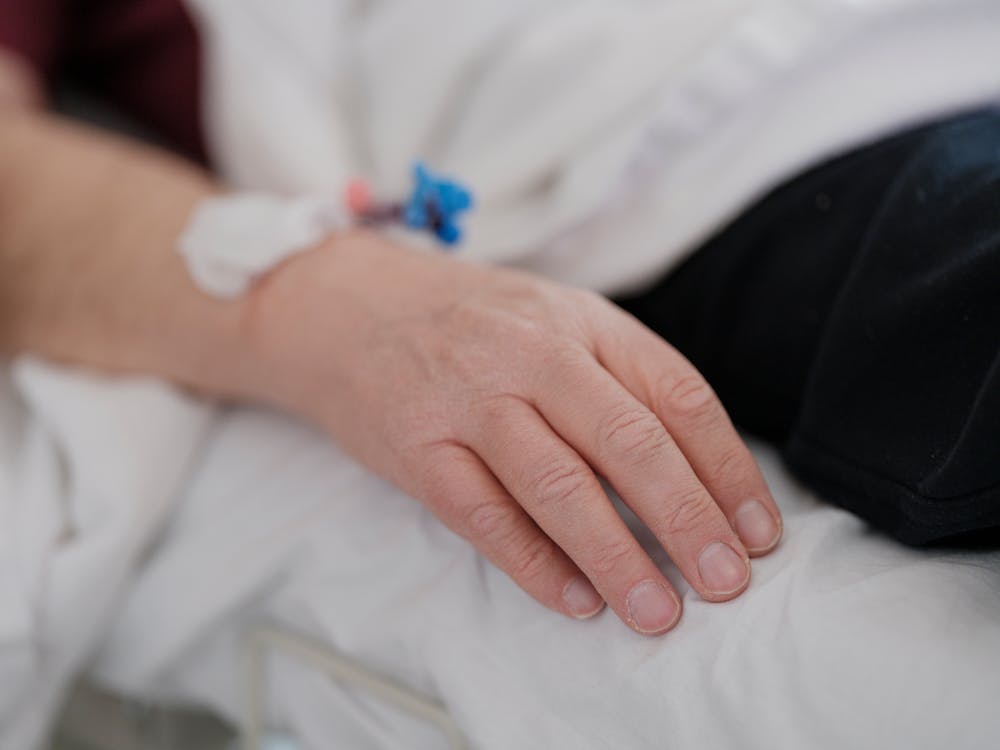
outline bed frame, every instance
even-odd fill
[[[265,750],[262,741],[265,732],[264,719],[268,657],[276,653],[291,657],[323,672],[331,678],[352,691],[365,693],[436,728],[446,740],[451,750],[468,750],[470,745],[443,704],[393,679],[374,671],[357,661],[314,639],[274,627],[262,626],[252,631],[245,639],[243,647],[243,684],[245,688],[243,717],[240,729],[244,750]]]

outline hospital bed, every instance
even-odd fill
[[[246,636],[243,669],[246,708],[239,725],[232,726],[205,712],[153,706],[112,695],[85,684],[80,685],[68,699],[52,741],[50,750],[182,750],[193,746],[203,750],[297,750],[301,747],[289,736],[269,732],[264,722],[267,673],[266,662],[271,651],[282,651],[354,690],[367,692],[388,704],[424,720],[441,731],[442,747],[464,750],[470,745],[444,707],[437,701],[374,671],[325,645],[291,632],[262,627]]]
[[[292,736],[305,747],[542,749],[591,748],[991,748],[1000,744],[1000,552],[987,550],[906,550],[869,529],[858,519],[815,498],[791,480],[770,448],[753,446],[785,517],[786,537],[775,554],[755,562],[751,588],[735,601],[719,605],[700,602],[633,517],[620,509],[684,598],[685,616],[678,628],[660,640],[631,634],[610,612],[582,624],[545,611],[411,500],[350,462],[321,434],[283,416],[249,408],[201,418],[196,463],[165,529],[128,586],[89,671],[90,680],[148,706],[197,706],[214,711],[240,730],[249,747],[263,746],[279,732]],[[107,421],[101,399],[120,395],[83,385],[72,396]],[[253,97],[256,101],[260,82],[251,75]],[[134,446],[121,443],[123,462]]]

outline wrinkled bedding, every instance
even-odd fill
[[[412,502],[344,457],[326,437],[288,418],[249,408],[226,410],[190,398],[154,379],[113,379],[24,359],[0,369],[0,747],[16,750],[37,744],[68,682],[82,671],[128,694],[208,704],[235,719],[241,694],[238,646],[248,627],[270,622],[308,633],[443,700],[478,748],[678,747],[989,747],[1000,740],[1000,552],[905,551],[795,487],[766,448],[756,448],[786,517],[787,538],[776,554],[757,563],[748,594],[725,606],[700,603],[661,557],[685,598],[686,615],[678,630],[656,641],[631,634],[608,613],[584,625],[547,613]],[[475,260],[513,264],[607,292],[622,291],[662,273],[761,192],[822,157],[937,114],[1000,99],[1000,6],[992,0],[717,0],[710,2],[472,1],[193,0],[209,47],[211,129],[217,160],[234,187],[332,196],[351,174],[368,175],[385,194],[400,190],[416,156],[469,180],[480,198],[466,253]],[[412,727],[296,664],[277,665],[268,698],[274,724],[292,728],[311,747],[363,747],[372,736],[399,748],[423,747]],[[451,18],[463,34],[442,32],[440,18]]]
[[[660,640],[637,636],[606,612],[590,623],[573,622],[540,607],[412,501],[351,462],[323,435],[282,415],[245,408],[217,413],[153,381],[114,381],[22,360],[4,394],[2,497],[22,500],[0,527],[6,535],[2,623],[3,748],[31,747],[27,738],[51,716],[62,682],[83,667],[100,683],[139,698],[210,706],[236,722],[242,715],[241,649],[246,632],[264,623],[307,634],[443,700],[477,748],[846,747],[978,748],[994,746],[1000,735],[1000,551],[907,550],[872,532],[850,514],[823,504],[790,481],[768,448],[754,446],[786,520],[786,538],[776,553],[755,563],[752,587],[736,601],[716,606],[699,600],[660,553],[653,552],[684,597],[685,617],[677,629]],[[271,724],[301,736],[305,747],[441,747],[440,738],[334,684],[306,664],[275,663],[266,699]]]
[[[101,679],[120,690],[207,704],[236,720],[240,714],[239,638],[253,626],[269,623],[315,637],[444,701],[476,748],[779,748],[986,748],[1000,741],[1000,552],[909,551],[870,531],[856,518],[818,501],[789,480],[770,449],[754,446],[786,520],[787,537],[776,553],[755,563],[753,584],[743,597],[721,606],[702,602],[659,553],[669,577],[683,594],[685,615],[677,630],[658,640],[632,634],[610,612],[580,624],[544,610],[413,502],[353,465],[316,433],[272,414],[241,410],[222,417],[165,538],[130,588],[97,666]],[[266,701],[273,726],[290,728],[308,748],[440,748],[441,736],[414,734],[413,723],[358,698],[300,662],[275,662]]]

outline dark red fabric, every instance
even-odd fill
[[[18,53],[34,65],[49,83],[68,81],[93,91],[163,136],[168,143],[199,160],[204,158],[201,118],[201,50],[196,30],[180,0],[0,0],[0,45]]]
[[[68,3],[64,0],[0,0],[0,46],[18,53],[47,75],[52,71],[63,36],[63,29],[67,18],[65,10]]]

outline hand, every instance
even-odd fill
[[[781,534],[780,515],[757,466],[706,381],[679,353],[631,317],[601,297],[510,270],[482,267],[442,254],[402,248],[374,235],[349,234],[294,258],[263,280],[252,293],[251,333],[264,362],[252,387],[257,393],[324,425],[348,452],[425,504],[444,523],[468,540],[542,604],[576,618],[591,617],[607,604],[631,627],[644,634],[664,633],[679,620],[679,597],[616,513],[597,477],[605,478],[655,535],[696,591],[708,601],[725,601],[740,594],[750,581],[750,558],[774,549]]]

